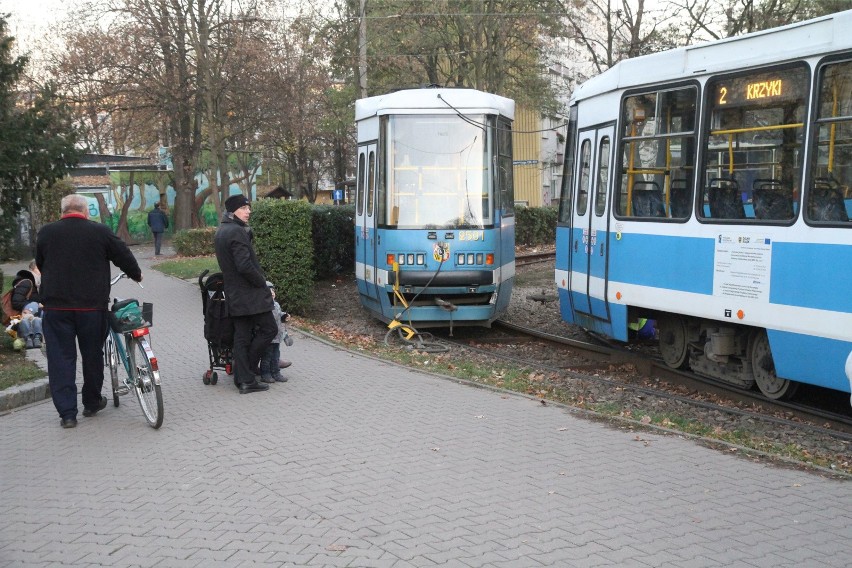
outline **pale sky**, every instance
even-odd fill
[[[44,34],[49,25],[62,19],[69,10],[77,4],[76,0],[0,0],[0,13],[10,14],[8,20],[10,33],[15,37],[20,51],[26,51],[32,48],[32,39]]]

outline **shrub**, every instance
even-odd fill
[[[354,271],[355,259],[354,224],[355,210],[354,205],[341,206],[323,205],[315,205],[312,211],[312,229],[315,278],[320,279],[328,278],[340,273]]]
[[[215,253],[214,243],[215,227],[209,227],[201,229],[194,229],[178,231],[173,237],[172,244],[178,254],[182,256],[201,256],[213,254]]]
[[[310,307],[313,293],[313,277],[312,208],[306,201],[261,200],[254,203],[250,222],[254,236],[254,245],[261,265],[269,280],[275,285],[277,298],[283,310],[294,313],[303,313]]]
[[[515,218],[515,239],[517,244],[530,245],[551,244],[555,242],[556,225],[558,214],[558,207],[548,206],[550,207],[516,207]]]

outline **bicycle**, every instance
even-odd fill
[[[138,300],[121,300],[114,298],[110,313],[110,327],[104,346],[105,362],[109,370],[112,385],[113,401],[115,407],[120,406],[119,397],[133,391],[136,395],[148,424],[155,429],[159,428],[163,421],[163,403],[158,365],[148,340],[152,317],[153,305],[149,303],[143,303],[141,320],[135,321],[118,320],[115,315],[116,310],[134,301],[138,307]],[[118,364],[120,360],[127,375],[122,377],[119,384]],[[123,272],[110,281],[111,286],[126,276]]]

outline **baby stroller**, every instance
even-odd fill
[[[217,369],[223,370],[228,374],[232,374],[232,353],[234,333],[234,326],[229,314],[224,292],[224,281],[222,273],[214,273],[204,278],[210,272],[206,270],[199,275],[198,280],[202,296],[202,307],[204,315],[204,336],[207,341],[210,367],[202,376],[204,385],[217,385],[218,378]]]

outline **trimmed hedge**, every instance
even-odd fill
[[[201,256],[215,254],[214,239],[216,227],[208,227],[201,229],[197,229],[183,230],[176,233],[172,240],[172,244],[176,252],[181,256]]]
[[[284,311],[299,314],[311,306],[313,292],[314,270],[314,260],[312,236],[312,208],[307,202],[299,200],[265,200],[254,202],[250,223],[254,236],[254,244],[261,266],[269,279],[275,286],[277,300]]]
[[[515,208],[515,240],[517,244],[532,245],[551,244],[555,243],[555,236],[558,213],[558,208],[553,206],[545,207],[526,207],[520,206]]]
[[[355,214],[354,205],[339,206],[327,205],[315,205],[312,212],[312,232],[314,251],[314,266],[316,279],[325,279],[340,273],[354,272],[355,258],[354,222]]]

